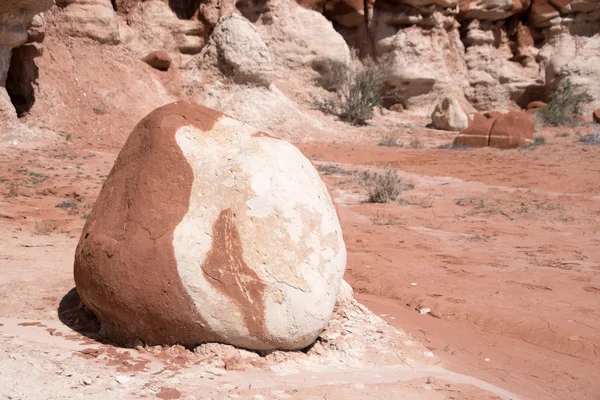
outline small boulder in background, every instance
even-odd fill
[[[511,149],[531,144],[534,139],[534,122],[529,113],[519,111],[515,111],[498,116],[492,127],[490,134],[489,146],[502,149]]]
[[[148,64],[152,67],[159,70],[164,71],[168,70],[172,62],[171,58],[166,52],[162,50],[157,50],[159,51],[154,51],[146,55],[142,60]]]
[[[450,97],[446,97],[438,102],[431,116],[433,123],[436,129],[451,131],[460,131],[468,127],[468,121],[467,116],[456,99]]]
[[[479,113],[475,113],[469,116],[468,121],[468,127],[459,132],[455,138],[452,146],[458,146],[471,147],[475,148],[488,146],[489,142],[490,133],[495,120],[495,119]]]

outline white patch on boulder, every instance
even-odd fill
[[[256,129],[223,116],[208,133],[189,126],[179,128],[175,138],[195,174],[188,212],[174,232],[174,249],[181,278],[202,317],[225,342],[242,347],[261,349],[298,349],[306,346],[316,339],[330,318],[345,269],[346,255],[341,229],[333,201],[314,167],[297,148],[285,141],[267,137],[255,137]],[[236,303],[213,287],[200,268],[212,246],[213,225],[222,211],[228,209],[233,212],[235,225],[240,234],[244,262],[254,271],[265,286],[264,297],[265,337],[255,337],[249,334],[242,317],[253,310],[239,310]]]

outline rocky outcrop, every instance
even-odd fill
[[[469,125],[456,136],[453,143],[454,146],[478,147],[493,147],[501,149],[512,149],[533,143],[534,135],[534,123],[528,112],[511,112],[503,114],[494,112],[483,114],[476,113],[469,116]]]
[[[308,68],[318,71],[325,71],[334,66],[348,69],[352,68],[350,52],[348,45],[340,34],[336,32],[331,23],[322,15],[314,11],[297,6],[292,0],[282,0],[276,4],[262,19],[258,21],[256,26],[261,36],[267,45],[276,64],[286,68]]]
[[[61,25],[61,30],[70,36],[74,37],[87,38],[92,39],[100,43],[116,44],[120,41],[117,17],[111,4],[111,0],[56,0],[56,4],[61,9],[56,14],[56,23]]]
[[[363,49],[361,54],[369,54],[371,46],[367,37],[372,36],[375,43],[374,53],[380,57],[391,54],[395,64],[387,83],[397,88],[401,102],[411,109],[426,109],[445,92],[462,101],[466,99],[476,109],[481,111],[494,110],[508,111],[519,107],[524,109],[531,101],[547,101],[563,79],[578,80],[577,86],[591,85],[595,93],[600,93],[596,86],[600,81],[596,59],[600,28],[600,3],[596,0],[473,0],[462,2],[447,0],[406,0],[401,2],[386,0],[368,4],[369,14],[368,33],[365,29],[364,9],[352,0],[333,0],[323,4],[312,1],[309,6],[319,10],[332,21],[352,46]],[[600,104],[596,94],[591,95],[596,99],[590,107]]]
[[[169,7],[169,3],[161,0],[149,0],[138,2],[131,6],[126,16],[127,22],[121,24],[120,32],[122,40],[141,57],[149,51],[159,48],[171,53],[177,52],[188,55],[198,54],[206,44],[207,31],[204,24],[196,18],[185,19],[179,18],[174,10]]]
[[[587,115],[600,106],[600,12],[597,20],[591,20],[586,14],[574,18],[572,24],[557,26],[555,32],[549,36],[539,53],[540,66],[544,74],[546,96],[550,97],[565,80],[569,80],[575,89],[584,89],[592,98],[592,102],[587,105],[584,110]]]
[[[298,149],[287,142],[270,136],[213,110],[187,102],[176,102],[153,111],[137,125],[121,151],[85,225],[76,251],[74,273],[78,292],[82,300],[101,320],[103,336],[123,345],[180,343],[189,347],[210,341],[251,349],[301,349],[313,342],[325,327],[331,316],[345,269],[346,251],[335,206],[317,171]]]
[[[528,88],[540,83],[539,76],[539,67],[533,60],[530,48],[533,44],[523,31],[506,25],[485,21],[473,20],[463,24],[463,30],[465,34],[464,41],[466,49],[464,58],[468,69],[468,81],[469,85],[465,92],[466,97],[475,108],[482,111],[493,109],[507,111],[515,106],[515,101],[523,95]],[[514,43],[511,39],[520,41],[520,46],[518,51],[513,50]],[[516,57],[519,52],[521,57]]]
[[[600,109],[598,109],[594,111],[592,117],[594,122],[600,124]]]
[[[386,81],[387,85],[393,88],[399,101],[408,106],[409,109],[421,106],[430,110],[431,104],[435,104],[438,98],[446,94],[458,99],[466,104],[464,93],[468,88],[467,73],[464,61],[460,55],[465,51],[457,29],[458,23],[452,18],[444,16],[440,13],[434,13],[430,22],[434,25],[427,30],[414,26],[400,29],[396,26],[390,26],[382,19],[374,28],[374,36],[376,43],[376,51],[380,59],[388,59],[391,63],[389,76]]]
[[[54,0],[5,0],[0,5],[0,124],[0,131],[16,123],[17,117],[16,111],[6,89],[7,80],[11,63],[11,57],[13,49],[25,44],[28,40],[32,42],[40,41],[44,38],[41,29],[42,20],[40,16],[31,31],[28,31],[32,21],[36,15],[48,9],[54,4]]]
[[[438,129],[452,131],[460,131],[468,127],[468,119],[457,100],[449,97],[445,97],[438,102],[431,116],[434,127]]]
[[[236,15],[230,15],[219,20],[211,35],[208,43],[203,52],[203,62],[216,65],[223,74],[230,77],[238,84],[251,84],[259,86],[269,86],[273,79],[274,70],[269,50],[256,29],[246,18]]]
[[[460,13],[462,18],[467,19],[489,20],[492,21],[506,19],[513,15],[520,13],[528,9],[530,5],[530,0],[467,0],[460,3]]]

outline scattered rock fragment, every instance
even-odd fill
[[[154,51],[146,55],[142,60],[152,67],[159,70],[163,71],[167,71],[171,65],[172,61],[169,55],[164,51],[160,50],[158,51]]]

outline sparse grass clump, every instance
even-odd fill
[[[359,178],[364,182],[368,189],[369,199],[368,197],[368,202],[375,203],[388,203],[389,201],[393,201],[397,199],[401,192],[402,186],[402,178],[398,176],[397,172],[393,169],[387,168],[383,173],[379,174],[376,172],[372,174],[364,171]]]
[[[420,149],[424,147],[423,143],[422,142],[419,138],[415,137],[412,137],[409,143],[409,147],[413,149]]]
[[[336,91],[335,96],[324,101],[317,101],[315,104],[317,108],[324,112],[337,115],[341,120],[354,125],[363,125],[374,116],[374,107],[382,107],[383,97],[384,94],[382,89],[391,67],[391,57],[385,57],[376,62],[368,57],[363,62],[363,67],[357,73],[349,74],[344,78],[341,73],[330,71],[331,78],[327,78],[327,82],[322,86],[339,87]],[[347,80],[344,82],[338,82],[334,85],[331,81],[335,81],[340,77]]]
[[[405,225],[401,220],[387,212],[379,210],[375,216],[371,217],[371,221],[372,221],[374,225],[392,226]]]
[[[466,146],[459,144],[455,144],[452,142],[448,142],[450,143],[445,143],[438,146],[437,148],[440,149],[461,150],[469,150],[470,148]]]
[[[400,141],[398,137],[393,135],[389,135],[384,137],[379,141],[378,146],[391,147],[404,147],[404,142]]]
[[[557,126],[562,125],[567,125],[573,123],[574,118],[582,114],[585,105],[592,101],[592,97],[588,94],[586,90],[576,89],[568,78],[561,83],[549,104],[541,108],[537,111],[537,115],[541,117],[543,121],[551,125]]]
[[[582,136],[580,139],[581,143],[595,145],[600,145],[600,128],[593,128],[591,133],[587,135]]]
[[[341,168],[334,164],[321,164],[317,166],[317,170],[323,175],[345,175],[350,174],[345,170]]]

